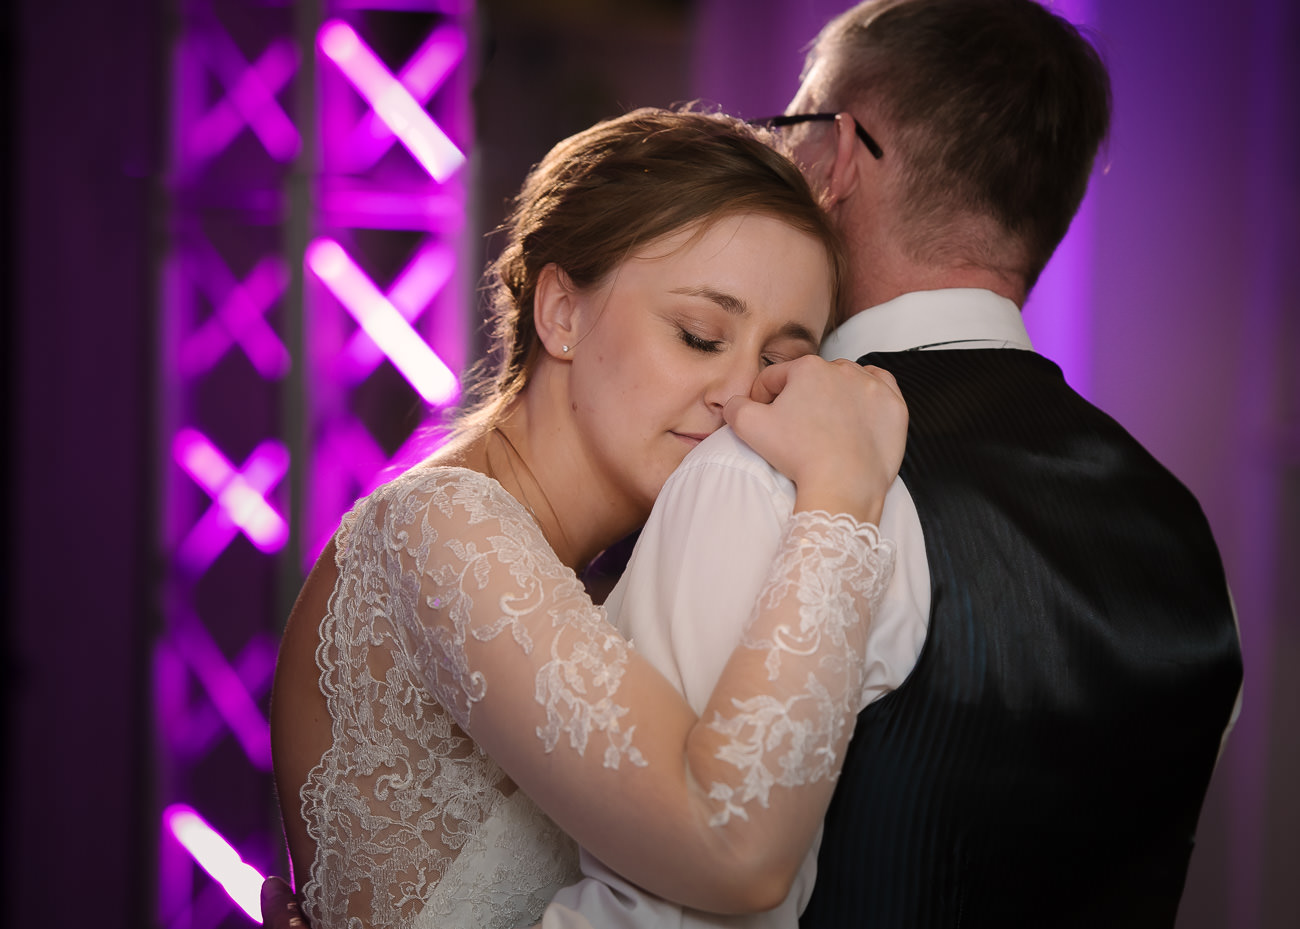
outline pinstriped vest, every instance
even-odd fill
[[[878,353],[861,359],[894,372],[910,408],[909,438],[901,474],[919,510],[931,575],[932,605],[927,639],[910,678],[861,713],[826,822],[815,891],[800,926],[806,929],[1048,928],[1172,927],[1206,787],[1243,672],[1221,561],[1200,507],[1189,492],[1116,423],[1069,389],[1054,363],[1016,349]]]

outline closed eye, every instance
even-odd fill
[[[710,340],[704,339],[693,333],[687,329],[679,327],[679,332],[681,340],[689,347],[697,351],[710,354],[716,353],[720,350],[721,340]]]
[[[810,344],[805,343],[799,345],[791,350],[783,352],[766,352],[761,357],[761,361],[764,367],[790,361],[808,354],[813,354],[815,350]]]

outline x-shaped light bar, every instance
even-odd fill
[[[186,618],[181,612],[169,637],[160,642],[155,658],[155,692],[164,696],[157,704],[158,723],[168,745],[177,756],[188,759],[199,758],[230,731],[253,765],[262,770],[270,770],[269,726],[258,705],[271,689],[279,639],[271,636],[254,636],[230,662],[204,628],[196,635],[188,626],[197,621],[195,617]],[[208,699],[191,699],[193,678],[199,681]]]
[[[399,72],[395,78],[422,106],[427,103],[463,59],[466,49],[466,39],[463,29],[450,25],[445,25],[432,31]],[[344,147],[348,157],[349,171],[356,173],[367,171],[386,153],[396,140],[393,128],[371,108],[364,115],[351,134]]]
[[[421,166],[438,182],[445,182],[466,162],[465,156],[433,120],[403,81],[393,75],[349,24],[333,19],[322,26],[318,40],[322,53],[335,63],[373,110],[375,114],[396,136]],[[438,72],[438,59],[433,57],[428,68],[431,76]],[[422,72],[420,87],[429,80]]]
[[[251,65],[225,31],[215,23],[189,43],[196,58],[204,62],[226,90],[226,96],[191,124],[188,139],[188,154],[201,163],[224,149],[246,125],[257,136],[270,156],[281,163],[291,161],[300,150],[300,138],[296,129],[274,96],[281,91],[298,69],[298,54],[295,46],[288,38],[272,42]]]
[[[283,260],[276,256],[266,256],[240,282],[217,253],[209,247],[200,252],[191,264],[190,275],[212,303],[215,312],[187,338],[181,348],[177,366],[184,375],[193,376],[209,369],[235,344],[239,344],[259,374],[266,379],[278,379],[287,373],[292,363],[289,353],[264,316],[283,295],[289,281],[288,270]]]
[[[455,268],[455,256],[450,246],[431,240],[426,240],[387,290],[384,295],[406,322],[413,325],[451,278]],[[384,359],[384,354],[373,339],[363,329],[354,333],[345,347],[339,373],[354,384],[365,378]]]
[[[251,763],[261,770],[272,770],[269,725],[252,694],[237,671],[231,665],[197,616],[187,611],[173,618],[170,634],[170,644],[201,684],[211,703],[233,734]],[[190,733],[170,732],[172,736],[182,738]]]
[[[284,444],[268,439],[257,446],[240,469],[236,469],[206,436],[194,429],[182,428],[173,441],[173,459],[213,498],[214,504],[194,525],[180,545],[176,557],[177,563],[193,573],[202,573],[241,530],[259,550],[269,553],[277,551],[287,542],[289,531],[284,518],[266,498],[266,494],[278,484],[288,470],[289,454]]]
[[[305,256],[307,265],[334,295],[374,343],[427,402],[436,406],[446,406],[459,396],[459,383],[455,375],[430,348],[389,298],[371,280],[338,243],[330,239],[318,239],[309,245]],[[432,272],[422,281],[418,278],[409,286],[412,291],[427,289],[433,277]]]

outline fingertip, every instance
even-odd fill
[[[750,399],[740,395],[734,395],[727,400],[723,407],[723,418],[726,423],[734,428],[735,426],[735,420],[739,415],[743,405],[752,402]]]
[[[293,891],[289,884],[283,879],[277,876],[269,876],[263,882],[260,889],[260,900],[264,909],[270,904],[277,904],[282,897],[293,898]]]

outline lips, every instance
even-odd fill
[[[701,442],[711,434],[710,432],[698,433],[693,433],[673,432],[673,435],[692,446],[693,447]]]

